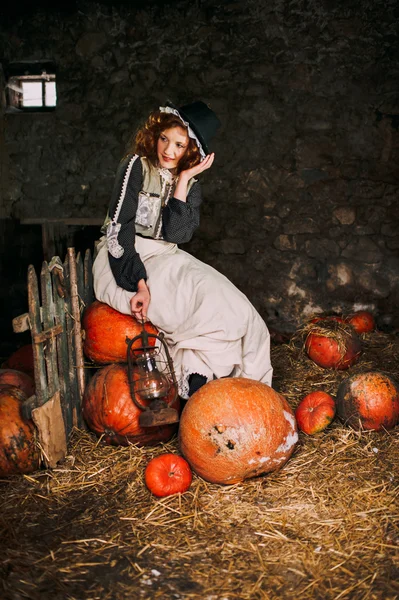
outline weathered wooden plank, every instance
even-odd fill
[[[50,272],[48,268],[48,264],[45,260],[42,265],[40,278],[41,282],[42,311],[43,315],[43,330],[40,335],[41,339],[45,335],[45,341],[43,345],[45,359],[47,370],[48,398],[52,397],[59,387],[58,382],[57,356],[55,335],[54,328],[54,319],[55,311],[53,299],[53,294],[51,276]],[[36,343],[39,339],[37,335],[33,334],[33,341]],[[59,332],[59,327],[57,331]]]
[[[47,391],[47,384],[46,371],[43,348],[43,342],[37,342],[32,344],[33,348],[34,370],[34,374],[36,393],[36,406],[40,406],[46,402],[48,398]],[[29,265],[28,270],[28,295],[29,317],[31,327],[32,335],[39,334],[42,332],[42,327],[40,311],[40,303],[37,277],[33,265]]]
[[[76,358],[76,366],[78,386],[80,397],[82,401],[85,388],[84,367],[81,326],[81,318],[78,287],[78,272],[74,248],[68,248],[68,252],[70,275],[71,303],[72,313],[74,321],[74,334]]]
[[[64,296],[60,296],[57,290],[57,285],[59,281],[57,272],[55,268],[52,272],[53,282],[53,296],[55,311],[55,324],[61,326],[62,330],[56,341],[57,347],[58,368],[59,376],[59,382],[61,401],[61,406],[65,429],[66,436],[68,440],[72,428],[71,392],[69,382],[69,366],[68,349],[66,319],[66,305],[64,300]]]
[[[61,409],[60,392],[58,389],[55,394],[43,406],[32,409],[32,418],[37,428],[40,445],[44,458],[45,465],[49,468],[55,468],[58,462],[66,457],[67,449],[67,443],[62,413]]]
[[[78,427],[78,416],[76,408],[76,405],[80,406],[80,395],[76,368],[75,330],[74,329],[75,321],[72,312],[71,283],[69,254],[66,255],[64,266],[64,272],[68,296],[65,301],[65,316],[67,336],[68,346],[68,380],[70,389],[71,399],[70,411],[72,427]]]
[[[18,316],[14,318],[13,317],[12,324],[13,332],[16,333],[20,333],[29,330],[30,328],[29,313],[25,313],[23,314]]]
[[[68,291],[68,295],[65,301],[65,313],[66,331],[68,355],[68,369],[67,378],[70,394],[70,403],[68,406],[69,417],[68,415],[68,422],[70,422],[70,430],[78,425],[76,406],[76,402],[80,403],[80,396],[77,378],[76,367],[76,360],[74,328],[74,319],[72,313],[71,288],[70,281],[70,271],[69,256],[67,255],[64,265],[64,279],[66,287]]]
[[[43,342],[51,340],[54,340],[62,331],[62,327],[59,325],[55,325],[47,329],[44,330],[40,333],[36,334],[32,334],[32,337],[35,342]]]
[[[92,267],[92,257],[91,250],[87,249],[85,253],[84,264],[84,294],[86,306],[87,307],[94,302],[93,280]],[[87,387],[95,371],[92,366],[88,366],[86,361],[85,374],[85,387]],[[84,345],[84,337],[86,331],[82,330],[82,342]],[[82,423],[82,427],[86,428],[87,427],[84,421]]]
[[[79,307],[80,315],[82,314],[85,306],[84,289],[84,267],[82,257],[79,251],[76,257],[76,263],[77,285],[78,293]]]
[[[85,253],[84,264],[84,297],[86,306],[89,306],[94,300],[93,282],[92,265],[92,258],[90,249],[87,249]]]
[[[80,348],[77,357],[80,353],[83,368],[80,376],[84,379],[81,385],[81,400],[83,399],[84,391],[86,387],[88,379],[87,375],[87,371],[84,367],[83,342],[81,326],[81,320],[86,305],[84,275],[84,265],[80,251],[76,258],[76,269],[79,306],[79,324],[80,332],[79,337],[76,341]],[[85,426],[81,409],[78,409],[78,426],[81,428]],[[79,379],[79,372],[78,377]]]

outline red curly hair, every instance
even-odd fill
[[[183,123],[178,117],[171,113],[165,113],[158,110],[150,114],[147,120],[137,133],[133,141],[128,149],[128,153],[134,153],[147,158],[154,166],[158,166],[157,144],[160,134],[166,130],[175,127],[179,127],[186,129]],[[201,157],[197,146],[194,140],[189,137],[189,143],[183,156],[180,160],[176,169],[178,174],[182,171],[191,168],[200,163]]]

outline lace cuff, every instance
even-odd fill
[[[124,248],[119,244],[118,239],[118,234],[121,228],[121,224],[112,221],[108,224],[106,233],[107,241],[107,245],[109,253],[115,258],[120,258],[124,253]]]

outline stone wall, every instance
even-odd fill
[[[149,111],[169,99],[179,105],[200,98],[210,104],[224,124],[212,148],[217,152],[214,168],[202,177],[204,197],[201,228],[186,249],[223,272],[245,292],[268,322],[292,330],[309,314],[320,311],[346,311],[365,306],[377,312],[381,326],[399,326],[393,310],[399,304],[399,197],[398,7],[395,0],[352,2],[348,0],[276,0],[198,1],[178,0],[174,2],[122,3],[78,3],[78,10],[61,14],[54,11],[37,12],[0,26],[3,61],[50,59],[57,63],[58,110],[48,114],[7,114],[2,116],[1,193],[4,216],[16,219],[41,216],[88,217],[105,215],[116,167],[128,140]]]

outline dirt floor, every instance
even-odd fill
[[[158,499],[150,495],[143,482],[144,468],[151,457],[166,451],[178,452],[176,440],[156,448],[118,447],[104,446],[89,432],[75,431],[65,462],[53,471],[42,471],[1,481],[0,596],[3,600],[37,599],[68,600],[182,599],[225,600],[242,599],[393,600],[399,597],[399,427],[389,432],[356,432],[335,421],[330,428],[314,436],[301,435],[295,453],[281,471],[232,486],[212,485],[195,476],[190,490],[184,495]],[[272,355],[275,372],[274,385],[294,408],[305,394],[317,388],[334,394],[339,383],[348,373],[322,370],[303,355],[299,343],[288,345],[274,345]],[[399,377],[399,336],[374,333],[363,337],[364,352],[360,362],[349,370],[349,374],[378,369]]]

